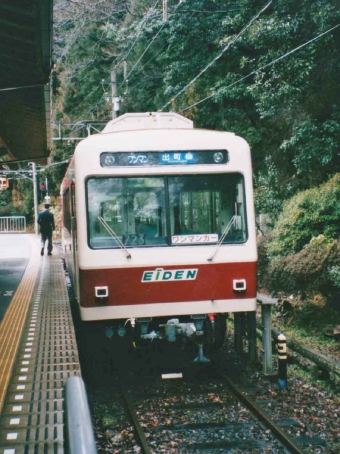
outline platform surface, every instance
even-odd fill
[[[23,272],[0,325],[0,454],[59,453],[64,453],[64,389],[66,381],[72,375],[81,375],[78,353],[71,311],[62,260],[55,248],[52,256],[40,256],[40,247],[39,238],[35,235],[15,235],[16,247],[2,249],[0,266],[3,271],[7,259],[19,260],[23,267]],[[8,254],[15,255],[5,258],[6,249]],[[8,245],[12,239],[8,235],[7,239]]]
[[[0,234],[0,323],[4,316],[14,294],[21,280],[30,258],[31,252],[31,244],[27,235],[7,234]]]

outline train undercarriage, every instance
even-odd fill
[[[161,317],[153,318],[149,317],[141,318],[132,318],[125,320],[106,320],[102,322],[96,322],[96,331],[100,330],[102,339],[103,337],[112,345],[112,349],[117,344],[136,348],[145,346],[151,343],[164,343],[173,345],[175,347],[196,351],[196,355],[193,359],[194,362],[209,362],[208,353],[219,349],[223,346],[226,335],[226,324],[227,314],[196,314],[196,315],[176,317]]]

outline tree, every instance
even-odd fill
[[[111,106],[105,102],[106,92],[110,92],[110,71],[116,69],[123,112],[174,110],[194,120],[195,126],[236,132],[251,144],[256,188],[257,210],[270,214],[275,222],[283,203],[297,192],[320,184],[339,171],[340,112],[338,75],[340,67],[339,46],[339,26],[340,13],[336,0],[318,0],[312,3],[306,0],[277,0],[266,7],[254,0],[243,0],[237,4],[220,0],[193,0],[189,3],[169,0],[168,21],[163,23],[161,4],[150,0],[136,0],[132,11],[126,10],[126,4],[105,0],[101,2],[72,2],[67,9],[59,12],[56,37],[59,58],[56,109],[59,120],[109,119]]]

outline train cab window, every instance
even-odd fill
[[[167,245],[165,198],[164,183],[163,178],[152,177],[148,178],[92,178],[87,181],[87,190],[89,229],[89,243],[92,248],[112,248],[124,246],[139,247],[154,245]]]
[[[244,242],[247,236],[246,227],[244,192],[243,183],[243,177],[239,174],[216,174],[212,175],[188,175],[169,178],[170,219],[171,231],[171,244],[197,244],[216,243],[222,239],[222,243],[237,243]]]
[[[234,174],[190,175],[154,177],[114,177],[88,178],[87,183],[87,206],[89,246],[96,249],[127,247],[162,246],[212,244],[220,241],[224,243],[239,243],[247,240],[245,209],[244,185],[242,175]]]

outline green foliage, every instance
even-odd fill
[[[7,216],[10,208],[11,198],[12,191],[9,189],[5,190],[0,191],[0,215],[5,216]]]
[[[193,0],[189,2],[168,1],[169,12],[167,22],[163,23],[161,5],[151,0],[139,0],[133,3],[132,10],[123,10],[119,1],[103,0],[100,5],[89,2],[69,2],[56,12],[55,52],[57,56],[57,79],[55,84],[54,115],[57,121],[78,121],[84,119],[110,119],[111,106],[105,99],[111,94],[110,73],[113,68],[117,71],[119,93],[122,98],[121,113],[141,111],[173,110],[190,117],[198,127],[232,131],[244,137],[251,145],[256,188],[256,205],[258,212],[268,213],[275,222],[281,211],[284,202],[300,191],[319,185],[340,170],[339,152],[340,126],[340,105],[337,80],[340,69],[339,40],[339,28],[321,37],[283,59],[282,56],[340,23],[340,12],[336,0],[299,1],[291,0],[276,0],[249,26],[250,22],[262,8],[256,0],[244,0],[239,4],[217,0]],[[311,237],[324,232],[316,226],[312,233],[297,239],[297,244],[287,246],[287,251],[299,250]],[[123,60],[127,68],[126,79],[123,73]],[[205,101],[193,107],[195,103],[206,98]]]
[[[103,0],[98,3],[88,1],[60,3],[55,16],[55,52],[57,64],[54,81],[54,119],[58,122],[89,120],[108,120],[111,116],[111,90],[110,75],[113,68],[117,74],[118,90],[122,100],[120,112],[175,111],[192,119],[196,127],[232,131],[248,140],[252,149],[256,211],[269,215],[275,228],[271,236],[261,241],[259,247],[259,275],[261,285],[270,288],[322,292],[332,300],[339,288],[338,239],[340,231],[340,166],[339,153],[340,131],[340,105],[338,77],[340,70],[340,27],[305,46],[301,46],[340,23],[338,0],[276,0],[255,20],[251,21],[264,5],[255,0],[244,0],[238,3],[222,0],[192,0],[180,3],[176,0],[168,0],[168,21],[163,23],[161,2],[153,0],[136,0],[126,11],[119,0]],[[65,165],[47,169],[51,191],[57,196]],[[64,141],[55,146],[54,162],[61,162],[73,155],[73,146]]]
[[[298,193],[284,205],[282,212],[279,217],[275,228],[272,233],[272,238],[268,246],[269,252],[272,256],[285,256],[291,253],[298,253],[314,239],[322,236],[326,242],[338,238],[340,233],[340,174],[336,174],[332,179],[318,187],[314,188]]]
[[[336,266],[332,266],[329,270],[329,275],[331,280],[336,287],[340,288],[340,266],[338,265],[334,265]]]

